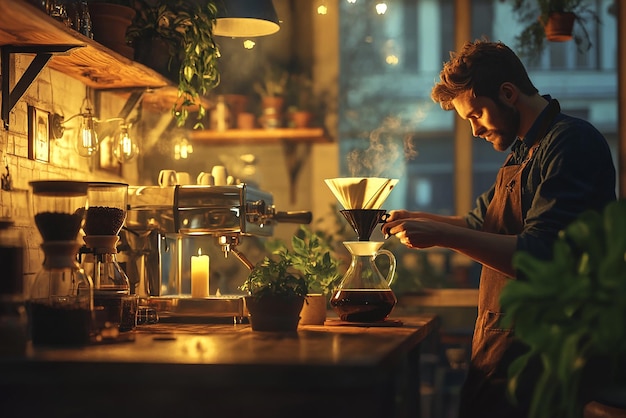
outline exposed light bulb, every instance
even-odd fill
[[[174,159],[176,160],[183,159],[187,159],[192,152],[193,154],[193,148],[191,144],[186,138],[181,138],[175,142],[174,147]]]
[[[119,162],[123,164],[132,161],[138,154],[138,147],[135,141],[131,138],[129,134],[127,125],[121,125],[121,133],[117,136],[113,146],[113,154],[117,160]]]
[[[320,5],[319,5],[317,9],[317,13],[320,15],[325,15],[328,13],[328,9],[326,5],[324,4]]]
[[[376,4],[376,6],[375,6],[377,14],[382,15],[386,13],[387,9],[387,4],[384,2],[383,2]]]
[[[99,145],[97,134],[95,128],[95,120],[90,108],[86,108],[87,112],[83,115],[83,119],[78,134],[76,145],[76,149],[79,155],[83,157],[90,157],[98,151]]]
[[[244,48],[249,50],[254,48],[256,44],[253,40],[248,39],[243,42],[243,44]]]

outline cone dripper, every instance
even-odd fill
[[[345,209],[340,211],[355,231],[359,241],[368,241],[373,231],[377,224],[386,220],[386,211],[380,208],[390,193],[397,183],[399,179],[394,179],[371,177],[351,177],[347,178],[340,178],[326,179],[325,181],[332,192]]]
[[[395,179],[372,177],[348,177],[346,178],[341,178],[325,179],[326,184],[345,209],[349,210],[354,209],[379,209],[399,180]]]
[[[340,211],[352,227],[356,233],[358,241],[368,241],[375,227],[386,219],[386,211],[383,209],[353,209],[351,210],[342,210]]]

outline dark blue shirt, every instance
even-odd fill
[[[522,214],[524,222],[523,231],[518,235],[517,250],[529,252],[535,257],[547,259],[552,257],[552,245],[560,230],[576,219],[582,212],[589,209],[601,211],[608,202],[616,199],[616,173],[608,144],[602,134],[589,123],[581,119],[558,113],[547,133],[541,140],[530,161],[522,173]],[[507,164],[519,164],[525,159],[532,144],[524,142],[533,140],[542,119],[546,117],[545,110],[534,123],[525,139],[517,139],[511,147],[512,157]],[[489,202],[493,196],[495,183],[490,189],[478,197],[475,208],[466,216],[467,224],[474,229],[481,229]]]

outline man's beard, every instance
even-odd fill
[[[502,128],[492,131],[496,138],[492,143],[493,147],[498,151],[506,151],[516,139],[520,124],[520,115],[516,108],[507,105],[498,98],[495,100],[499,113],[498,118],[500,127]]]

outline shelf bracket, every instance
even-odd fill
[[[118,113],[117,117],[114,119],[120,119],[127,120],[130,114],[136,107],[142,98],[145,92],[145,89],[139,89],[131,92],[129,97],[123,107]],[[97,133],[103,138],[107,138],[105,137],[110,136],[115,132],[115,128],[111,128],[109,125]]]
[[[1,51],[2,100],[1,109],[1,116],[4,123],[5,130],[9,130],[9,114],[54,54],[66,53],[70,50],[81,45],[35,45],[23,46],[5,45],[0,47]],[[17,82],[13,90],[10,90],[10,55],[16,53],[35,54],[35,56],[24,73]]]

